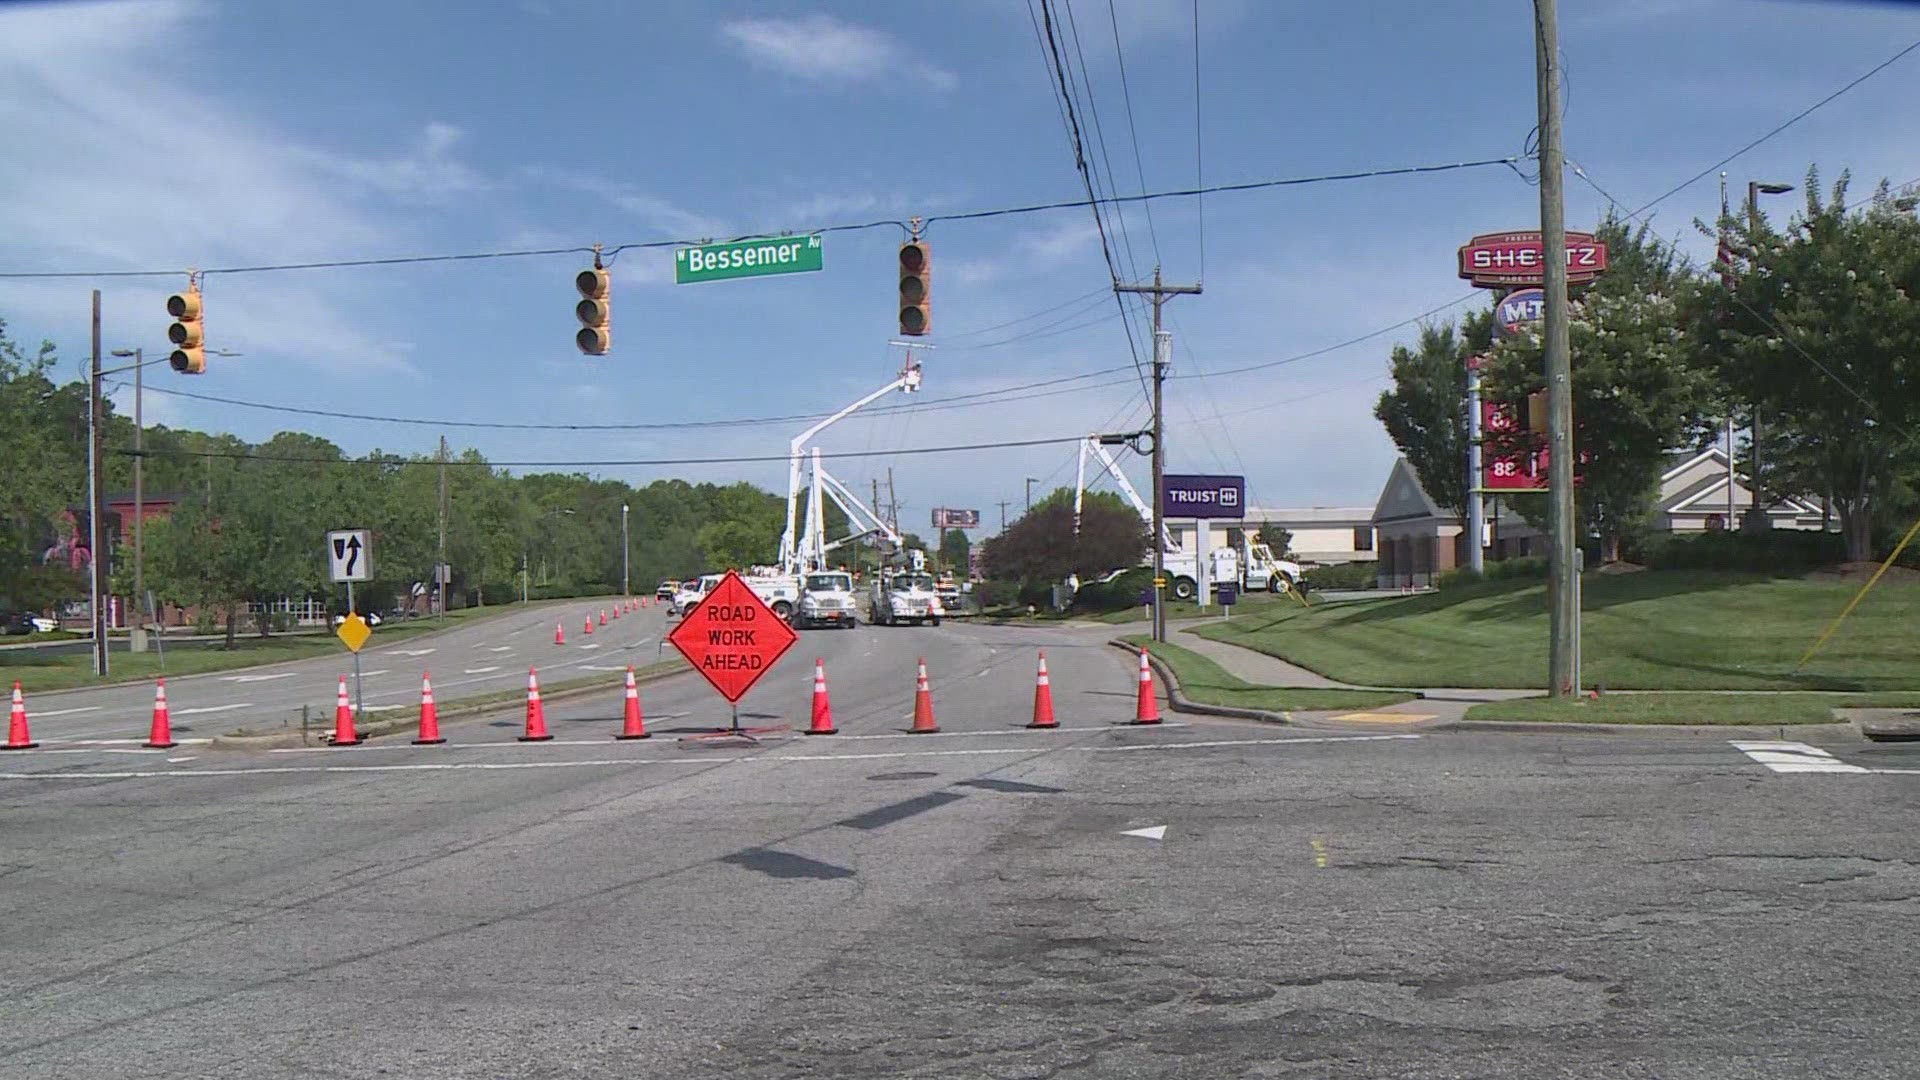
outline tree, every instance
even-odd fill
[[[1471,487],[1467,467],[1470,430],[1467,408],[1468,379],[1467,362],[1471,356],[1484,355],[1491,346],[1493,319],[1491,309],[1468,313],[1457,332],[1452,323],[1422,325],[1417,346],[1395,345],[1390,356],[1390,375],[1394,386],[1381,394],[1374,411],[1434,502],[1458,516],[1463,516]]]
[[[1851,561],[1872,558],[1874,514],[1887,506],[1902,476],[1920,465],[1909,434],[1920,421],[1920,219],[1895,205],[1884,182],[1868,206],[1851,209],[1845,201],[1850,178],[1844,173],[1824,198],[1817,171],[1809,169],[1805,213],[1780,232],[1763,216],[1720,222],[1741,262],[1726,281],[1712,283],[1695,323],[1706,340],[1706,361],[1739,401],[1750,402],[1767,417],[1768,446],[1785,468],[1773,487],[1789,479],[1832,497]]]
[[[1256,539],[1267,547],[1278,560],[1290,557],[1292,535],[1291,531],[1274,523],[1266,523],[1261,525],[1256,534]]]
[[[1576,496],[1579,532],[1599,537],[1603,561],[1617,561],[1621,539],[1648,520],[1669,451],[1700,441],[1718,396],[1713,378],[1699,365],[1700,337],[1685,327],[1702,285],[1669,243],[1654,235],[1645,224],[1634,230],[1615,218],[1599,224],[1594,234],[1608,246],[1610,269],[1571,303],[1569,329],[1576,452],[1586,455]],[[1485,372],[1487,395],[1513,402],[1545,386],[1543,339],[1537,327],[1504,340],[1493,352]],[[1511,500],[1516,509],[1530,520],[1543,524],[1547,508],[1544,498]]]
[[[1035,505],[999,535],[984,542],[983,564],[989,578],[1026,584],[1061,582],[1071,575],[1084,579],[1140,564],[1149,549],[1149,530],[1137,512],[1111,492],[1088,493],[1084,498],[1079,534],[1075,536],[1071,489],[1061,489]]]
[[[941,536],[938,554],[942,565],[948,570],[966,575],[969,565],[971,543],[965,532],[960,529],[955,528],[945,530]]]

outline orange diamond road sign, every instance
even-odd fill
[[[730,703],[736,703],[797,640],[797,634],[732,571],[685,616],[667,638]]]

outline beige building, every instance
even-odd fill
[[[1275,509],[1249,507],[1241,520],[1212,519],[1209,523],[1209,550],[1216,550],[1230,545],[1229,529],[1253,531],[1269,524],[1287,529],[1291,535],[1291,549],[1295,560],[1308,565],[1370,561],[1375,558],[1374,543],[1373,509],[1363,506]],[[1170,520],[1166,523],[1183,550],[1193,550],[1196,528],[1194,520]]]

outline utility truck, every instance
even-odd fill
[[[820,571],[806,574],[802,577],[800,598],[791,620],[795,629],[808,629],[824,626],[852,629],[856,624],[855,599],[851,574],[843,571]]]
[[[877,572],[870,587],[869,604],[869,621],[877,625],[922,624],[938,625],[946,612],[936,591],[933,576],[926,571],[925,552],[916,549],[895,552],[888,567]]]

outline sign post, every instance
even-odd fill
[[[797,640],[796,632],[741,580],[737,572],[729,571],[719,584],[688,611],[667,639],[732,706],[730,734],[745,735],[739,724],[738,701]]]
[[[369,580],[372,557],[370,530],[354,530],[336,530],[329,532],[327,549],[331,581],[346,584],[348,613],[335,633],[354,655],[355,709],[357,714],[364,715],[360,652],[370,634],[370,628],[355,607],[353,584]]]
[[[679,249],[674,252],[676,283],[680,284],[823,270],[823,250],[820,234],[803,236],[782,236],[703,245]]]

